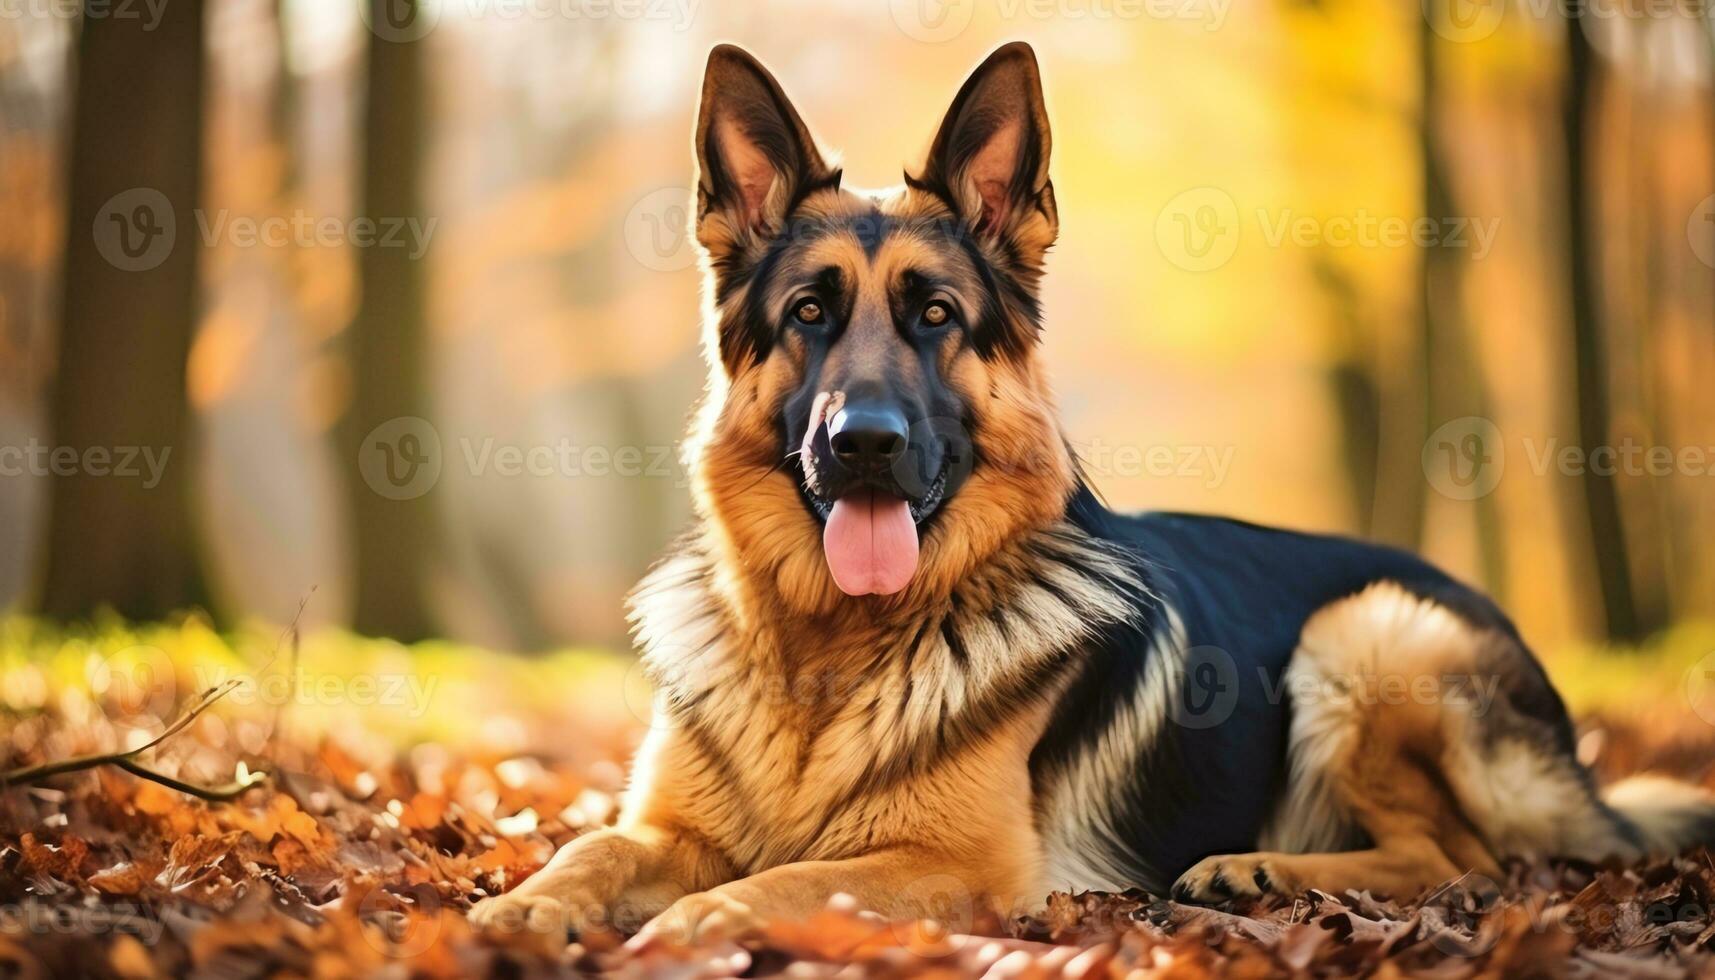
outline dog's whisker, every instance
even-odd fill
[[[786,460],[781,460],[768,468],[752,483],[745,487],[741,492],[746,493],[753,490],[769,477],[778,472],[782,472]]]

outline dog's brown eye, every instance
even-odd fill
[[[823,312],[821,306],[815,300],[807,300],[800,303],[793,312],[795,317],[800,323],[811,325],[820,323],[823,318]]]
[[[932,326],[939,326],[947,322],[951,315],[949,308],[945,303],[937,301],[929,304],[925,309],[923,315],[925,322]]]

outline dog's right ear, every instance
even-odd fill
[[[717,259],[758,239],[765,239],[780,233],[789,210],[808,189],[838,179],[817,150],[811,134],[772,75],[754,57],[736,46],[721,44],[711,51],[705,73],[695,137],[698,163],[698,208],[696,230],[698,239]]]

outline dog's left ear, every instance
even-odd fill
[[[939,128],[918,183],[930,185],[947,197],[979,236],[996,238],[1020,248],[1025,259],[1039,259],[1057,233],[1057,212],[1048,172],[1051,138],[1037,63],[1030,45],[1014,41],[996,50],[975,70],[960,89]]]

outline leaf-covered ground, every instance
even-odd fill
[[[1050,896],[1041,915],[947,930],[937,923],[881,923],[836,905],[809,923],[773,923],[755,943],[628,951],[614,934],[590,934],[574,945],[526,932],[495,941],[473,936],[463,917],[472,901],[507,889],[542,864],[557,846],[611,817],[626,757],[643,728],[649,696],[626,657],[578,651],[529,660],[438,644],[411,649],[327,634],[298,645],[266,633],[219,636],[196,621],[137,630],[112,624],[70,635],[16,619],[0,625],[0,768],[11,771],[83,755],[123,751],[148,742],[209,687],[234,687],[217,705],[137,761],[167,776],[205,787],[257,772],[266,778],[231,802],[206,802],[107,765],[0,790],[0,969],[21,976],[123,975],[524,976],[614,972],[633,975],[1193,976],[1282,974],[1667,976],[1715,972],[1715,860],[1701,851],[1649,867],[1517,866],[1507,882],[1462,878],[1415,904],[1319,893],[1224,910],[1189,907],[1143,894]],[[1649,767],[1705,781],[1715,760],[1715,635],[1686,627],[1645,652],[1565,651],[1550,662],[1582,716],[1580,751],[1607,776]]]

